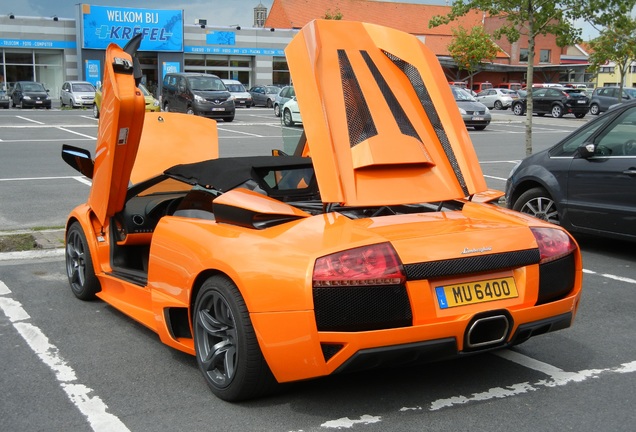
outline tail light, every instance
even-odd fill
[[[382,243],[334,253],[317,259],[313,270],[313,287],[378,285],[394,285],[404,283],[406,279],[402,265],[397,254],[390,243]]]
[[[550,262],[563,257],[573,252],[577,248],[576,244],[567,233],[559,229],[551,228],[530,228],[537,242],[540,252],[540,263]]]

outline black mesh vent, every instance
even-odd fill
[[[418,97],[432,125],[446,155],[452,167],[456,177],[465,195],[468,196],[469,194],[466,184],[449,140],[442,125],[438,114],[427,89],[418,71],[414,66],[390,53],[383,51],[386,56],[406,75]]]
[[[317,326],[319,331],[339,331],[346,332],[374,330],[412,326],[412,313],[406,287],[401,285],[390,286],[336,287],[313,287],[313,294],[314,306]]]
[[[369,55],[366,51],[360,51],[388,105],[393,114],[400,131],[404,134],[415,138],[421,142],[420,138],[412,124],[406,115],[402,107],[388,85],[386,81]]]
[[[338,352],[342,349],[343,345],[341,344],[331,344],[321,343],[321,347],[325,361],[326,362],[327,362]]]
[[[445,260],[412,264],[405,265],[405,270],[408,280],[417,280],[430,279],[451,276],[456,276],[464,274],[476,273],[515,268],[538,263],[540,260],[540,253],[538,249],[531,249],[519,251],[495,254],[474,256],[449,260]]]
[[[574,253],[563,258],[540,265],[540,272],[539,295],[537,304],[542,304],[561,299],[567,295],[574,287],[575,275],[575,266]]]
[[[338,50],[338,54],[347,120],[350,144],[350,147],[353,147],[369,138],[378,134],[360,86],[354,73],[348,58],[344,50]]]

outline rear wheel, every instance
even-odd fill
[[[497,100],[494,104],[494,108],[497,110],[501,110],[504,109],[503,105],[501,101]]]
[[[545,221],[558,225],[560,224],[559,217],[556,204],[553,199],[546,190],[540,187],[536,187],[525,192],[516,200],[513,206],[514,210],[531,215]]]
[[[276,104],[274,107],[274,113],[276,117],[280,117],[281,115],[281,111],[280,104]]]
[[[515,115],[520,116],[524,114],[524,110],[522,104],[519,103],[514,105],[513,106],[512,110]]]
[[[553,118],[561,118],[563,115],[563,108],[559,105],[555,105],[552,107],[551,114]]]
[[[599,115],[600,113],[600,108],[598,104],[595,103],[590,105],[590,109],[589,110],[590,114],[595,115]]]
[[[194,308],[192,313],[196,356],[198,365],[208,385],[216,396],[227,401],[240,401],[264,395],[274,390],[277,384],[260,350],[246,305],[236,286],[229,279],[219,276],[213,276],[204,282],[197,296]]]
[[[95,294],[101,290],[99,282],[95,274],[91,255],[84,232],[79,222],[73,222],[68,230],[66,238],[66,248],[65,252],[67,275],[73,294],[78,298],[82,300],[91,300],[95,298]]]
[[[268,99],[266,103],[266,107],[268,108],[272,108],[273,106],[273,101],[272,103],[271,99]]]
[[[94,118],[98,119],[100,115],[99,110],[99,106],[98,108],[97,104],[93,104],[93,114]]]

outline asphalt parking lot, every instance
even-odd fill
[[[215,398],[205,386],[193,358],[164,346],[152,333],[101,302],[80,302],[71,294],[65,274],[61,228],[70,209],[86,199],[90,182],[60,161],[61,144],[68,143],[94,150],[98,123],[88,110],[10,110],[0,110],[0,233],[33,232],[44,243],[41,251],[0,253],[0,332],[2,367],[0,416],[5,430],[72,430],[129,431],[201,429],[255,431],[417,431],[496,430],[537,431],[569,430],[584,431],[633,431],[633,404],[636,398],[636,263],[631,244],[595,238],[578,238],[583,252],[584,275],[583,298],[573,328],[537,337],[514,349],[438,363],[422,368],[401,368],[332,377],[286,386],[280,394],[262,400],[230,405]],[[484,132],[469,131],[489,187],[502,190],[511,167],[525,155],[523,119],[506,112],[495,112],[495,120]],[[222,155],[265,154],[300,135],[301,128],[284,128],[269,109],[241,109],[233,123],[218,123]],[[538,151],[551,145],[588,119],[560,118],[535,118],[533,147]]]

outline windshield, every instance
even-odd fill
[[[454,97],[456,101],[475,101],[474,97],[467,91],[461,88],[455,87],[451,87],[452,92]]]
[[[40,91],[44,93],[45,89],[43,85],[39,83],[34,82],[32,83],[27,83],[23,84],[22,89],[23,87],[23,91]]]
[[[226,88],[222,81],[218,78],[212,77],[191,77],[190,79],[191,89],[194,91],[226,91]]]
[[[227,89],[231,92],[241,93],[242,92],[247,92],[242,84],[226,84]]]
[[[89,83],[80,83],[76,84],[72,84],[72,91],[75,92],[94,92],[95,88]]]

